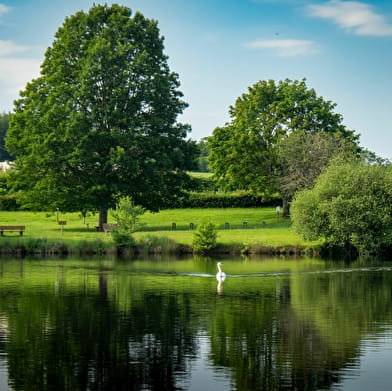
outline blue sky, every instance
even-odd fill
[[[318,1],[298,0],[123,0],[117,2],[158,21],[161,33],[165,38],[165,52],[169,57],[170,69],[178,73],[184,98],[189,104],[180,121],[192,124],[191,138],[196,140],[211,135],[214,128],[223,125],[229,120],[228,109],[247,88],[262,79],[307,79],[307,85],[326,99],[337,103],[336,111],[343,115],[345,125],[360,134],[361,145],[383,157],[392,159],[392,74],[392,4],[391,0],[365,1],[322,0]],[[55,33],[66,18],[81,9],[87,11],[97,0],[0,0],[0,112],[12,110],[13,102],[28,81],[37,76],[46,48],[51,45]]]

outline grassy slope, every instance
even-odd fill
[[[304,246],[315,245],[315,242],[306,242],[293,232],[289,221],[284,219],[278,219],[273,208],[230,208],[226,209],[188,209],[166,210],[156,213],[146,213],[141,220],[146,223],[146,229],[154,232],[139,232],[135,233],[136,240],[148,235],[169,237],[179,243],[186,244],[192,244],[194,231],[189,230],[189,223],[199,224],[203,221],[210,221],[222,228],[227,221],[231,227],[241,227],[244,221],[248,222],[248,226],[258,228],[238,229],[219,229],[218,242],[225,244],[232,244],[284,246],[293,246],[297,245]],[[0,211],[0,225],[26,225],[26,230],[24,238],[33,238],[60,239],[66,242],[101,239],[105,241],[111,241],[110,236],[94,230],[99,216],[88,216],[84,224],[81,217],[78,213],[59,214],[58,219],[67,221],[63,235],[54,213],[36,212],[8,212]],[[3,239],[16,240],[17,233],[7,233]],[[173,231],[170,226],[174,221],[178,227],[186,229]]]

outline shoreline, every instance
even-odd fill
[[[19,241],[11,245],[9,241],[0,247],[0,257],[8,258],[13,256],[18,258],[22,258],[30,256],[60,256],[64,257],[73,256],[79,256],[83,257],[90,256],[134,256],[138,257],[143,256],[166,255],[170,256],[199,255],[205,255],[213,257],[230,256],[263,256],[267,255],[272,256],[304,256],[317,257],[321,256],[322,250],[322,245],[308,247],[297,245],[279,245],[275,246],[263,244],[246,245],[242,244],[226,244],[218,243],[216,247],[208,252],[202,253],[193,249],[191,245],[177,243],[172,241],[168,244],[163,244],[139,243],[132,247],[116,248],[113,244],[99,240],[89,241],[84,241],[78,245],[74,246],[67,245],[64,241],[58,240],[48,240],[43,238],[41,239],[27,239],[24,241]]]

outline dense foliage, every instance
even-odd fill
[[[212,136],[207,138],[208,146],[210,150],[209,160],[211,168],[219,184],[226,189],[239,189],[250,190],[266,197],[280,190],[282,172],[279,154],[279,143],[289,135],[296,132],[310,134],[322,132],[332,134],[356,144],[357,138],[352,131],[347,129],[342,123],[342,116],[334,112],[335,104],[318,96],[314,90],[307,87],[305,80],[299,81],[287,80],[276,83],[272,80],[266,81],[260,81],[249,88],[247,92],[237,99],[234,106],[230,106],[229,113],[232,120],[224,126],[215,129]]]
[[[0,171],[0,210],[5,211],[14,211],[18,209],[18,206],[15,194],[12,194],[12,193],[9,188],[7,179],[9,175],[7,171],[4,172]]]
[[[332,159],[339,155],[343,158],[349,159],[359,151],[356,145],[339,134],[322,132],[307,133],[304,131],[300,130],[290,134],[281,140],[278,146],[278,158],[280,166],[280,170],[279,189],[284,198],[290,201],[296,192],[303,189],[308,189],[312,188],[317,178],[327,167]]]
[[[203,253],[207,253],[215,247],[216,247],[217,237],[218,237],[217,228],[215,224],[208,221],[204,221],[198,228],[198,229],[194,234],[193,242],[192,244],[194,249],[199,252]]]
[[[15,106],[15,112],[12,116],[6,145],[16,157],[16,169],[12,177],[12,185],[20,191],[20,199],[24,206],[43,209],[58,208],[63,211],[100,211],[99,225],[107,221],[107,211],[119,196],[131,195],[136,203],[153,210],[165,205],[173,198],[181,196],[190,178],[184,173],[196,160],[195,142],[185,141],[189,126],[176,122],[186,105],[180,98],[178,75],[170,71],[161,36],[156,22],[148,19],[139,13],[132,14],[130,9],[116,5],[92,6],[88,13],[80,11],[67,19],[57,32],[52,46],[47,49],[41,69],[41,76],[27,84]]]
[[[16,196],[11,194],[1,194],[0,197],[0,210],[5,211],[15,211],[19,209],[19,205],[18,205]]]
[[[112,230],[111,234],[115,243],[118,248],[130,246],[134,244],[134,240],[132,234],[142,227],[143,225],[140,221],[140,217],[145,213],[145,209],[139,205],[135,205],[132,199],[128,196],[124,197],[121,197],[116,208],[112,213],[113,216],[117,224],[116,228]]]
[[[179,208],[239,208],[258,207],[275,206],[281,204],[281,199],[276,195],[271,197],[268,201],[264,201],[263,197],[249,192],[237,191],[239,192],[205,192],[191,193],[188,198],[183,199],[178,205]]]
[[[292,203],[291,210],[294,229],[306,239],[311,239],[325,238],[328,242],[341,247],[354,246],[361,254],[370,253],[380,253],[387,249],[392,247],[392,166],[367,165],[362,162],[341,162],[338,158],[318,179],[313,189],[299,192]]]
[[[7,134],[9,126],[10,113],[7,113],[3,112],[5,113],[0,114],[0,161],[6,161],[13,160],[13,156],[9,153],[5,147],[5,138]]]

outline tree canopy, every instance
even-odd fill
[[[305,134],[328,133],[347,140],[355,144],[358,138],[352,130],[348,130],[342,123],[342,116],[334,111],[336,104],[324,99],[316,94],[315,90],[307,87],[305,80],[297,81],[287,79],[277,83],[273,80],[261,81],[248,88],[248,92],[244,94],[236,100],[235,105],[230,107],[229,112],[231,119],[225,126],[216,128],[207,140],[210,151],[209,159],[211,168],[216,178],[222,186],[228,189],[247,189],[267,195],[279,190],[281,171],[279,153],[279,143],[289,135],[298,132]]]
[[[279,188],[281,193],[284,198],[290,201],[296,192],[303,189],[308,189],[312,188],[317,178],[328,166],[333,158],[337,156],[345,157],[349,159],[358,152],[356,145],[339,134],[323,132],[306,133],[301,130],[289,134],[278,143],[278,159],[280,168],[279,179]]]
[[[131,196],[134,202],[152,210],[162,207],[173,197],[180,197],[188,180],[185,170],[194,163],[196,156],[195,142],[185,140],[189,126],[177,122],[177,117],[187,106],[179,89],[178,75],[170,71],[164,49],[163,39],[160,35],[157,22],[146,18],[140,13],[133,14],[129,8],[115,5],[93,6],[87,13],[81,11],[67,18],[56,33],[52,46],[47,49],[39,77],[28,84],[15,104],[7,140],[7,147],[16,157],[16,169],[12,176],[12,183],[19,191],[20,199],[25,206],[48,209],[57,207],[63,210],[101,210],[100,224],[106,221],[107,211],[119,196]]]
[[[331,243],[342,247],[353,246],[361,253],[380,253],[384,249],[392,247],[392,165],[366,165],[361,160],[342,163],[341,159],[336,159],[317,180],[314,188],[297,193],[291,207],[291,215],[294,229],[306,239],[314,239],[323,238]]]

